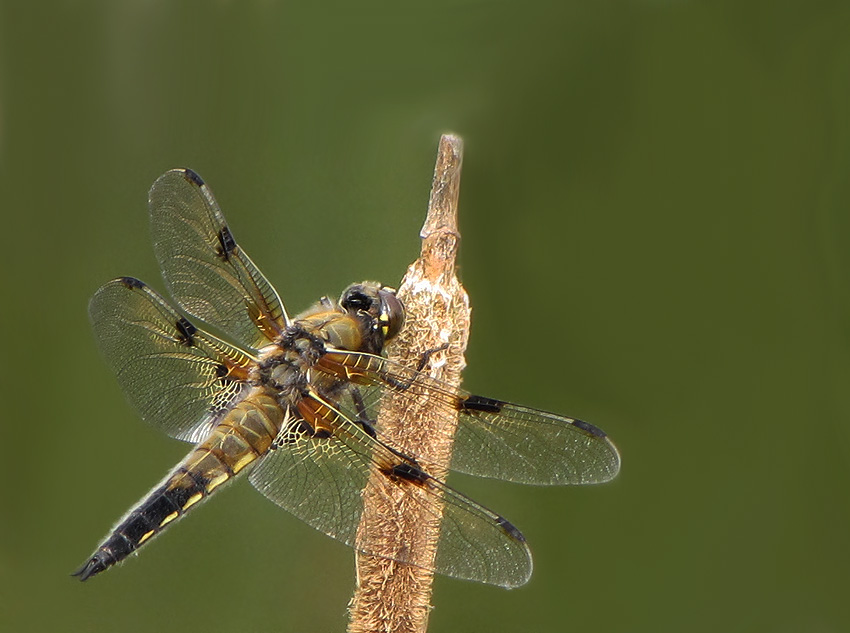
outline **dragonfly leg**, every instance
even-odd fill
[[[417,373],[422,371],[430,360],[431,356],[436,353],[447,350],[450,346],[448,342],[434,348],[429,349],[422,353],[417,368]]]
[[[372,438],[377,438],[375,427],[376,420],[369,417],[366,404],[359,389],[353,384],[349,384],[349,392],[356,410],[357,418],[353,421],[357,424]]]

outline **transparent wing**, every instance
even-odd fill
[[[521,533],[508,522],[423,472],[415,464],[376,440],[330,405],[314,401],[324,432],[316,433],[297,419],[283,429],[273,448],[258,464],[249,477],[252,484],[268,498],[318,530],[365,553],[433,569],[440,574],[507,587],[521,586],[529,579],[532,566],[530,552]],[[427,523],[440,521],[438,550],[433,564],[410,558],[421,553],[405,544],[391,550],[387,546],[367,545],[361,535],[370,531],[376,522],[387,522],[387,515],[364,517],[364,497],[389,494],[399,498],[399,505],[420,516]],[[408,538],[415,529],[402,531]]]
[[[225,412],[244,397],[249,389],[245,379],[252,359],[238,349],[197,329],[158,295],[139,280],[127,277],[111,281],[97,291],[90,302],[89,312],[97,342],[107,362],[116,373],[119,382],[127,397],[145,420],[177,439],[192,442],[200,442]]]
[[[275,290],[236,242],[209,188],[197,174],[187,169],[176,169],[166,173],[153,184],[149,194],[149,204],[155,252],[170,294],[187,313],[216,327],[247,347],[260,348],[279,335],[290,321]]]
[[[381,357],[357,352],[335,352],[324,355],[319,366],[333,374],[347,377],[360,385],[359,398],[363,401],[355,406],[341,404],[346,412],[356,417],[366,416],[372,421],[382,398],[391,393],[412,399],[426,398],[430,406],[441,408],[447,417],[458,413],[451,466],[452,470],[477,476],[538,485],[559,485],[601,483],[614,478],[620,469],[620,456],[615,446],[602,430],[584,421],[471,394]],[[415,446],[398,446],[399,451],[418,458]],[[454,425],[447,422],[446,429]]]

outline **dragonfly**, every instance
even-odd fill
[[[394,446],[382,433],[376,412],[388,397],[424,399],[441,415],[457,417],[451,471],[535,485],[593,484],[612,480],[621,468],[619,451],[602,430],[584,421],[469,393],[385,358],[385,347],[404,326],[405,310],[393,289],[374,282],[353,283],[335,301],[324,297],[306,312],[291,318],[274,288],[237,243],[208,185],[190,169],[174,169],[158,178],[148,193],[154,247],[166,286],[178,308],[137,278],[121,277],[102,286],[91,299],[89,311],[98,345],[129,400],[144,420],[176,439],[194,444],[188,454],[145,496],[123,516],[74,576],[84,581],[124,560],[242,472],[264,496],[311,526],[361,552],[418,565],[403,546],[392,552],[372,551],[362,536],[363,500],[376,479],[440,524],[436,555],[426,567],[440,574],[511,588],[527,583],[533,568],[527,540],[511,522],[453,489],[433,474],[426,456],[417,454],[417,446]],[[190,317],[220,332],[227,340],[203,330]]]

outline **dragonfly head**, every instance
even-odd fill
[[[369,317],[375,330],[380,329],[385,342],[396,336],[399,332],[404,322],[404,309],[393,288],[382,286],[375,282],[362,282],[348,287],[341,296],[339,303],[344,310]]]

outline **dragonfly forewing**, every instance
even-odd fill
[[[176,169],[166,173],[155,182],[149,193],[149,204],[155,252],[170,294],[186,312],[232,336],[237,343],[253,348],[259,348],[273,341],[290,322],[275,289],[236,242],[209,187],[192,170]]]

